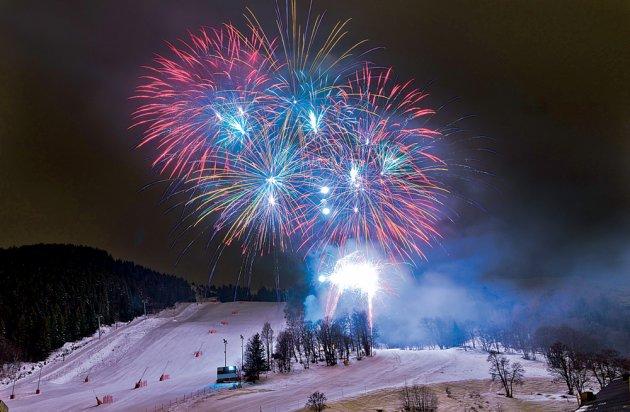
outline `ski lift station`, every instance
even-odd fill
[[[222,367],[217,367],[217,378],[216,382],[219,383],[234,382],[238,382],[239,380],[236,366],[226,366]]]

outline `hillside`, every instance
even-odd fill
[[[63,410],[83,410],[96,405],[95,396],[112,395],[115,403],[107,408],[113,410],[144,410],[158,403],[173,401],[196,390],[211,386],[216,378],[216,367],[224,364],[223,337],[229,341],[227,356],[229,364],[241,363],[240,334],[249,336],[259,330],[264,321],[268,320],[276,330],[283,324],[283,304],[270,303],[189,304],[185,303],[147,318],[142,317],[114,328],[109,328],[100,340],[95,336],[63,359],[59,357],[45,366],[42,373],[41,395],[34,394],[37,383],[37,371],[16,383],[16,400],[8,400],[12,387],[6,384],[0,392],[0,398],[6,401],[12,411]],[[146,369],[143,379],[147,381],[147,386],[133,391],[134,386]],[[169,380],[158,382],[163,371],[171,376]],[[201,348],[201,354],[198,358],[193,354]],[[83,382],[89,373],[89,383]],[[212,328],[217,333],[209,333]]]
[[[156,311],[173,305],[177,302],[194,300],[194,294],[189,284],[183,279],[170,275],[162,274],[130,262],[115,260],[107,252],[89,247],[69,245],[41,244],[0,250],[0,363],[17,359],[32,361],[42,360],[52,351],[68,341],[74,341],[94,333],[97,329],[100,317],[101,324],[110,324],[116,321],[126,322],[143,313],[146,304],[147,311]]]
[[[259,302],[223,303],[181,304],[172,309],[108,329],[100,340],[96,336],[88,339],[64,359],[52,359],[43,369],[40,395],[34,395],[37,384],[37,370],[16,384],[16,400],[8,400],[12,387],[6,384],[0,391],[0,397],[7,402],[12,411],[65,410],[85,410],[96,405],[95,396],[113,395],[114,403],[100,407],[106,410],[152,410],[157,407],[174,410],[216,410],[229,411],[258,410],[279,411],[300,409],[309,394],[316,390],[324,391],[331,401],[354,398],[410,383],[460,382],[489,377],[485,353],[460,349],[410,351],[397,349],[377,350],[375,356],[359,361],[352,359],[349,366],[338,365],[334,367],[316,366],[304,371],[298,364],[291,374],[270,374],[257,384],[233,391],[215,386],[216,368],[224,363],[223,338],[227,339],[227,363],[237,365],[241,361],[240,335],[247,337],[259,331],[265,321],[269,321],[276,333],[284,327],[284,304]],[[537,361],[522,361],[528,378],[549,380],[544,363]],[[134,385],[146,369],[143,379],[148,386],[133,390]],[[170,379],[160,382],[159,377],[164,372],[170,375]],[[521,359],[516,355],[507,355],[513,359]],[[193,355],[201,348],[200,357]],[[89,373],[89,383],[83,382]]]

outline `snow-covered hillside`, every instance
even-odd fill
[[[489,378],[485,353],[460,349],[411,351],[399,350],[376,350],[375,356],[359,361],[353,359],[347,367],[342,364],[334,367],[313,366],[306,371],[298,364],[290,375],[270,374],[258,384],[241,389],[215,391],[216,367],[224,364],[223,338],[228,340],[227,364],[240,365],[241,351],[241,333],[247,338],[260,330],[265,321],[269,321],[276,332],[283,328],[283,304],[251,302],[217,304],[209,303],[180,305],[176,308],[114,328],[109,328],[99,341],[96,335],[63,359],[59,357],[46,365],[42,372],[41,394],[35,395],[37,371],[16,383],[16,399],[10,401],[11,385],[2,386],[0,396],[13,411],[84,410],[96,406],[95,396],[113,395],[113,404],[99,406],[99,410],[153,410],[157,408],[234,411],[281,411],[301,408],[309,394],[316,390],[323,391],[331,401],[358,395],[379,389],[414,383],[429,383]],[[512,359],[521,361],[528,377],[547,377],[543,363],[522,360],[516,355],[509,355]],[[182,396],[204,389],[211,393],[182,401]],[[147,367],[143,380],[147,380],[147,387],[132,389]],[[167,361],[170,379],[160,382],[159,378]],[[193,354],[201,348],[202,355],[197,357]],[[89,373],[89,382],[83,382]]]
[[[138,319],[117,328],[110,328],[99,340],[97,335],[86,344],[65,357],[65,361],[60,357],[43,367],[41,379],[41,394],[36,395],[38,371],[18,381],[15,389],[16,399],[10,401],[11,385],[1,386],[0,398],[7,403],[11,411],[85,410],[96,405],[95,395],[99,396],[112,395],[114,402],[110,405],[103,405],[98,408],[110,410],[152,410],[157,405],[168,403],[214,383],[216,378],[216,368],[224,364],[223,338],[228,339],[227,354],[228,364],[240,364],[241,354],[241,334],[247,337],[260,330],[265,321],[269,321],[275,330],[280,330],[284,322],[283,304],[257,302],[219,304],[209,303],[180,305],[175,309],[163,311],[159,315]],[[145,368],[149,368],[142,379],[147,381],[147,386],[134,390],[134,385],[140,378]],[[170,375],[170,379],[160,382],[159,378],[167,361],[168,367],[165,373]],[[195,353],[201,347],[201,356],[195,358]],[[89,373],[89,382],[83,382]]]
[[[427,384],[489,378],[487,358],[487,354],[480,351],[465,351],[458,347],[445,350],[403,350],[397,349],[375,350],[375,356],[358,361],[354,360],[347,367],[342,364],[329,368],[323,364],[304,371],[298,364],[295,371],[288,375],[273,374],[259,384],[226,394],[218,393],[203,396],[189,401],[175,409],[202,411],[214,410],[227,411],[292,411],[302,408],[309,395],[315,391],[320,391],[326,394],[329,402],[362,395],[379,389],[401,387],[406,384]],[[548,377],[544,363],[524,360],[517,355],[507,355],[510,359],[522,362],[526,377]]]

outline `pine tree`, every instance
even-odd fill
[[[185,280],[169,275],[164,275],[128,262],[115,260],[105,252],[90,248],[68,245],[32,245],[0,250],[0,333],[3,339],[18,350],[19,360],[28,361],[41,360],[66,341],[73,341],[96,332],[98,315],[102,316],[102,323],[109,324],[118,320],[127,321],[142,313],[141,295],[149,297],[153,308],[157,310],[173,305],[176,301],[189,301],[194,297],[193,292]]]
[[[243,367],[245,378],[249,381],[255,381],[259,380],[260,372],[267,370],[267,364],[265,358],[265,351],[263,343],[259,333],[256,333],[248,342],[245,353],[245,361]]]

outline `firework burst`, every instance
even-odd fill
[[[371,329],[373,320],[373,301],[378,292],[382,289],[382,272],[386,265],[377,259],[371,258],[364,253],[358,250],[350,253],[338,259],[331,270],[318,276],[318,281],[322,283],[329,283],[331,287],[327,298],[325,311],[326,317],[330,319],[334,316],[339,300],[345,292],[354,292],[365,298],[367,302],[369,324]]]
[[[336,23],[329,32],[322,31],[322,16],[300,22],[295,2],[288,3],[285,15],[278,10],[277,35],[268,34],[253,14],[248,15],[244,32],[231,25],[191,34],[189,41],[169,46],[170,57],[158,56],[135,96],[142,104],[134,114],[135,126],[145,130],[140,146],[155,147],[154,167],[189,195],[185,204],[193,223],[185,227],[209,226],[213,237],[228,245],[238,242],[247,256],[292,250],[310,251],[330,245],[343,247],[351,241],[377,247],[392,260],[412,260],[440,236],[436,226],[442,215],[441,199],[448,194],[438,185],[447,165],[433,154],[439,133],[425,126],[433,113],[424,103],[427,94],[413,87],[412,81],[395,83],[391,69],[377,69],[353,56],[362,42],[345,47],[348,21]]]
[[[153,165],[172,178],[186,178],[214,163],[217,151],[221,146],[236,147],[242,145],[244,139],[257,133],[260,120],[274,115],[274,94],[268,92],[282,86],[275,83],[272,73],[277,64],[268,52],[272,50],[274,44],[263,44],[259,33],[252,29],[250,36],[245,36],[233,26],[226,25],[218,29],[209,30],[203,29],[197,34],[190,34],[190,42],[181,42],[180,47],[168,45],[173,57],[157,56],[154,67],[148,67],[149,74],[143,77],[144,83],[138,87],[135,98],[144,102],[134,114],[135,126],[146,126],[141,146],[153,144],[157,152]]]
[[[275,248],[285,252],[289,240],[303,216],[303,207],[298,201],[303,180],[308,179],[308,173],[304,166],[300,149],[287,134],[295,132],[284,126],[281,131],[261,129],[257,139],[248,139],[242,148],[236,153],[226,152],[220,166],[201,170],[199,174],[187,181],[188,186],[193,187],[196,194],[190,198],[187,204],[194,207],[195,225],[199,224],[209,218],[214,217],[214,232],[225,234],[221,237],[228,246],[235,240],[240,240],[249,253],[263,253]]]
[[[351,240],[366,244],[373,243],[379,244],[387,254],[393,257],[411,257],[412,252],[423,256],[422,245],[428,245],[439,234],[435,227],[440,217],[440,198],[446,194],[434,177],[446,170],[446,164],[430,153],[438,132],[418,125],[421,119],[434,113],[422,105],[425,95],[407,83],[400,85],[393,83],[390,70],[372,70],[365,66],[346,86],[340,89],[343,106],[338,120],[329,128],[327,140],[313,150],[313,169],[317,171],[310,192],[319,194],[319,201],[311,202],[321,215],[313,225],[312,237],[304,240],[318,247],[331,241],[340,246]]]

